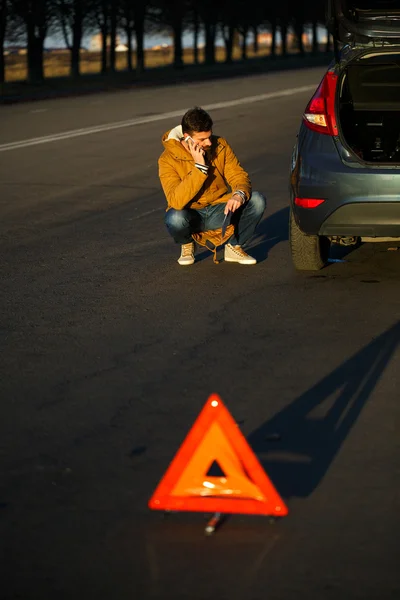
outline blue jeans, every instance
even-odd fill
[[[165,224],[169,233],[178,244],[185,244],[193,241],[190,234],[210,230],[214,230],[221,227],[224,219],[224,211],[226,203],[211,205],[201,209],[187,209],[177,210],[172,208],[167,211],[165,217]],[[261,219],[266,206],[266,199],[260,192],[253,191],[251,198],[231,215],[230,222],[236,227],[233,235],[228,242],[233,245],[244,245],[253,235],[257,226]]]

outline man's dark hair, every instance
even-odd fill
[[[184,115],[181,122],[182,128],[183,133],[192,134],[190,133],[206,132],[211,131],[213,126],[213,122],[209,114],[205,110],[197,106],[193,108],[188,110]]]

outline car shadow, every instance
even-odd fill
[[[248,441],[274,485],[283,498],[307,497],[314,491],[323,478],[352,428],[395,352],[400,340],[400,321],[393,326],[342,364],[256,430],[248,437]]]

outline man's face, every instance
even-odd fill
[[[211,147],[212,143],[211,141],[212,131],[207,131],[209,132],[195,132],[191,134],[191,138],[193,139],[195,143],[199,145],[199,147],[206,151],[207,150]]]

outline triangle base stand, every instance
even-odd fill
[[[209,536],[215,533],[216,529],[220,526],[225,517],[222,513],[214,513],[214,514],[210,519],[207,524],[204,531],[205,535]]]

